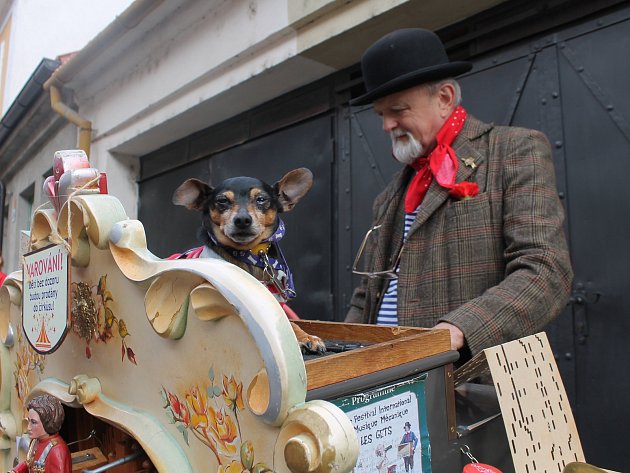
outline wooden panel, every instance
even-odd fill
[[[428,332],[436,332],[429,329],[397,326],[393,327],[335,322],[326,322],[303,320],[295,322],[303,329],[309,333],[316,335],[326,340],[334,340],[350,342],[371,343],[380,343],[399,339],[414,334],[420,334]]]
[[[457,438],[456,421],[456,408],[454,390],[454,385],[453,364],[451,363],[445,366],[444,374],[445,378],[445,387],[446,411],[448,434],[448,439],[453,440]]]
[[[300,323],[302,328],[325,339],[345,340],[361,343],[372,343],[368,346],[341,353],[306,361],[307,385],[308,390],[319,388],[360,376],[373,373],[448,351],[450,350],[450,337],[448,331],[393,327],[389,328],[370,325],[326,323],[327,327],[316,324]]]
[[[86,469],[93,469],[108,463],[106,458],[98,447],[92,448],[76,452],[71,454],[72,462],[72,472],[80,472]]]

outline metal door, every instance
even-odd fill
[[[567,159],[567,179],[570,189],[568,204],[575,275],[573,306],[576,337],[577,420],[587,458],[594,463],[619,471],[630,471],[630,456],[626,450],[625,429],[630,419],[630,404],[627,399],[630,381],[626,375],[630,358],[625,338],[630,332],[630,253],[627,248],[630,235],[630,188],[626,185],[624,173],[630,157],[630,95],[628,88],[630,76],[630,8],[621,14],[599,19],[600,26],[583,34],[578,31],[559,42],[557,48]]]
[[[371,106],[346,109],[339,121],[339,158],[336,165],[338,176],[338,258],[337,318],[342,321],[348,309],[353,290],[360,282],[360,278],[352,275],[351,270],[354,259],[365,233],[369,230],[372,218],[371,212],[373,200],[400,168],[400,164],[392,157],[390,140],[383,131],[380,120],[373,112]]]
[[[628,292],[630,281],[630,253],[626,250],[630,229],[630,189],[626,186],[623,171],[630,152],[630,95],[626,86],[630,81],[630,62],[620,59],[630,57],[630,10],[627,9],[538,39],[522,48],[477,61],[477,72],[462,81],[469,109],[483,119],[541,129],[547,134],[553,146],[560,196],[565,198],[568,232],[575,277],[571,306],[549,329],[558,361],[574,410],[586,458],[591,463],[621,471],[628,471],[630,463],[624,444],[625,425],[630,419],[630,405],[625,398],[630,382],[622,373],[630,359],[623,340],[630,331],[630,299]]]
[[[474,59],[474,71],[461,79],[465,108],[483,121],[534,128],[544,131],[552,144],[558,189],[567,213],[566,227],[575,275],[574,290],[570,305],[547,330],[549,335],[576,418],[587,462],[619,471],[630,471],[630,458],[625,449],[625,427],[630,421],[630,404],[626,399],[630,384],[627,375],[630,358],[625,345],[630,329],[630,253],[627,249],[630,233],[630,187],[625,182],[624,170],[630,155],[630,96],[627,85],[630,81],[630,7]],[[354,108],[347,111],[348,164],[340,163],[341,186],[352,185],[352,198],[340,210],[340,219],[352,232],[351,243],[354,254],[369,221],[370,204],[396,166],[391,159],[389,139],[381,130],[380,119],[366,108]]]

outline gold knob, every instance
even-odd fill
[[[291,472],[296,473],[307,473],[315,471],[319,466],[320,462],[319,447],[318,443],[311,434],[303,433],[295,436],[288,440],[284,450],[285,460]]]

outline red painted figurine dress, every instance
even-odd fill
[[[17,473],[71,473],[71,457],[70,452],[64,440],[57,434],[39,440],[35,439],[31,441],[26,461],[21,462],[10,471]]]

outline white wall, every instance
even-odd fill
[[[7,192],[5,203],[8,207],[8,212],[2,248],[1,248],[5,263],[4,270],[7,273],[17,270],[21,267],[20,254],[20,239],[21,231],[29,228],[32,215],[26,212],[27,206],[24,200],[20,195],[33,184],[34,188],[34,195],[32,211],[48,200],[43,192],[43,182],[50,173],[54,152],[61,149],[67,149],[67,143],[72,142],[76,139],[76,127],[68,123],[55,134],[51,136],[49,141],[40,150],[24,163],[22,170],[5,183]]]
[[[119,14],[129,6],[134,0],[16,0],[11,9],[12,24],[9,51],[7,81],[3,103],[2,115],[6,112],[42,58],[54,59],[58,56],[80,50]]]
[[[213,101],[250,79],[259,79],[275,67],[297,59],[297,38],[294,30],[290,28],[286,0],[231,0],[227,2],[202,1],[187,2],[186,7],[175,11],[149,32],[142,34],[135,30],[129,31],[128,36],[140,36],[139,40],[117,57],[116,61],[91,75],[89,71],[81,71],[80,83],[72,84],[82,113],[94,122],[94,147],[134,154],[145,153],[253,107],[265,101],[332,72],[332,68],[304,59],[292,72],[270,81],[257,80],[257,86],[231,96],[228,103],[218,105]],[[189,113],[199,108],[194,118],[182,120],[183,132],[157,130],[158,126]],[[151,136],[140,145],[121,147],[122,143],[139,139],[144,133]],[[160,14],[169,5],[163,5],[155,13]],[[94,157],[100,160],[95,148]]]

